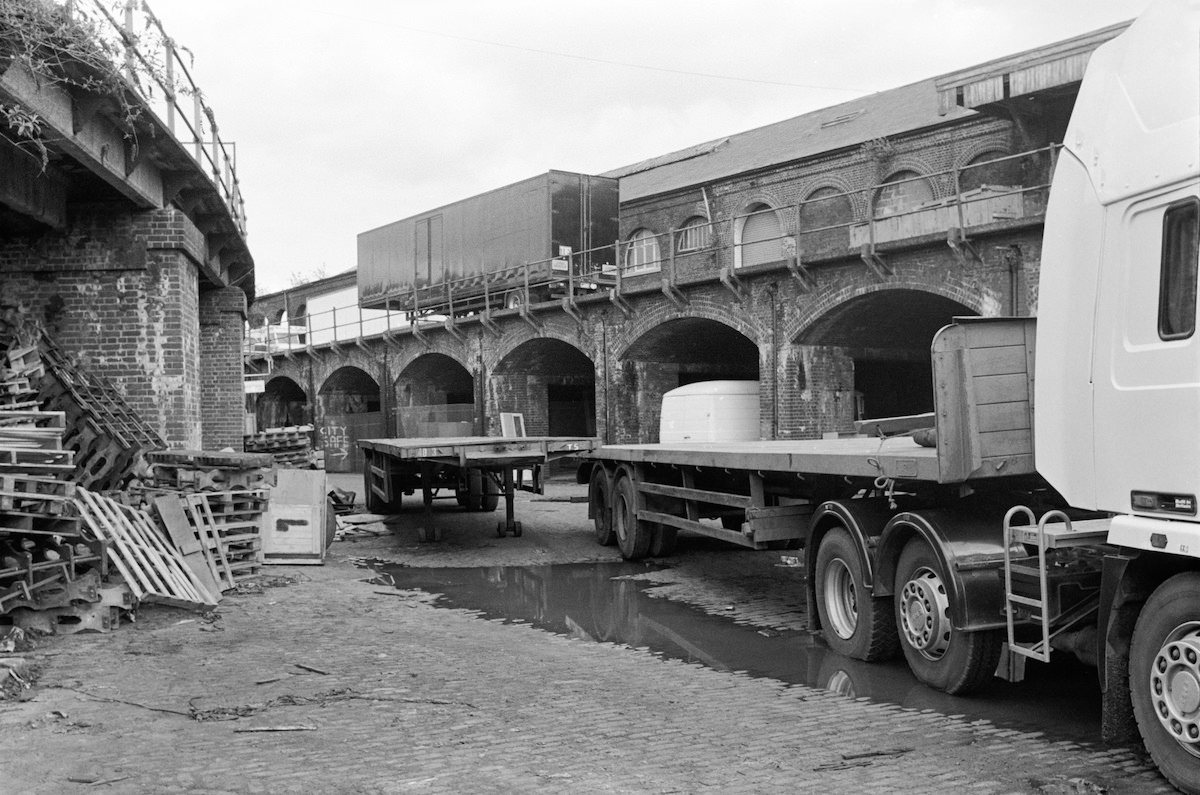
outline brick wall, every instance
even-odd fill
[[[237,437],[224,432],[221,438],[240,441],[242,406],[240,398],[240,316],[236,328],[236,342],[228,335],[201,346],[198,265],[204,253],[204,237],[179,211],[114,211],[109,205],[73,206],[66,230],[0,240],[0,302],[38,319],[55,340],[89,370],[114,382],[133,408],[173,447],[198,448],[205,442],[201,406],[208,383],[238,381],[239,401],[224,403],[222,423],[236,421]]]
[[[218,450],[231,447],[235,450],[242,450],[245,399],[242,374],[242,346],[246,313],[246,295],[238,288],[208,289],[199,295],[200,357],[200,374],[204,387],[201,395],[202,443],[205,450]]]

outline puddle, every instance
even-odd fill
[[[1095,670],[1066,659],[1047,665],[1029,664],[1026,681],[1017,685],[996,681],[987,693],[970,697],[952,697],[917,683],[903,661],[867,664],[832,653],[819,638],[803,631],[770,629],[735,623],[730,617],[712,614],[683,603],[651,596],[657,586],[644,576],[659,567],[642,563],[580,564],[520,567],[450,568],[413,568],[372,561],[376,584],[437,594],[437,606],[474,610],[489,618],[530,624],[539,629],[586,640],[646,648],[663,657],[699,663],[712,668],[834,691],[843,695],[990,721],[998,727],[1044,732],[1049,739],[1088,742],[1099,740],[1100,699]]]

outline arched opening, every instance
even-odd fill
[[[707,249],[711,240],[710,224],[708,219],[702,216],[692,216],[685,221],[677,231],[676,244],[676,252],[685,253]]]
[[[563,341],[547,338],[528,340],[516,347],[496,365],[489,380],[491,403],[496,412],[512,412],[521,414],[527,435],[572,436],[596,436],[596,409],[597,401],[594,363],[582,351]],[[499,432],[498,419],[493,430]]]
[[[648,229],[643,228],[635,231],[630,237],[625,251],[624,268],[624,275],[635,275],[661,270],[661,260],[660,249],[656,235]]]
[[[811,326],[794,342],[809,354],[819,350],[822,359],[841,362],[842,372],[834,387],[839,393],[840,408],[852,419],[877,418],[925,413],[933,410],[933,391],[930,346],[936,332],[955,317],[975,315],[974,311],[958,302],[934,294],[912,289],[879,290],[841,303]],[[797,374],[807,390],[820,389],[821,373],[804,372]]]
[[[934,196],[932,188],[927,180],[914,170],[902,170],[894,173],[882,182],[874,195],[873,212],[875,219],[880,219],[903,214],[912,211],[933,200]]]
[[[481,435],[483,430],[479,421],[474,377],[464,366],[449,356],[438,353],[429,353],[416,358],[402,371],[393,384],[395,398],[397,434],[407,438]]]
[[[636,418],[634,422],[619,422],[622,433],[633,438],[608,440],[615,441],[656,442],[659,438],[662,395],[671,389],[696,382],[719,380],[760,380],[758,344],[733,328],[717,321],[699,318],[682,318],[668,321],[650,330],[627,349],[612,380],[606,405],[621,417]]]
[[[973,157],[959,172],[958,181],[960,191],[965,193],[982,189],[986,186],[996,189],[1005,190],[1018,190],[1023,183],[1022,160],[1015,158],[1008,158],[1003,151],[989,151]]]
[[[812,191],[802,203],[799,210],[799,241],[801,256],[842,252],[849,246],[849,231],[854,219],[853,207],[849,195],[833,186],[825,186]]]
[[[256,426],[259,430],[308,424],[312,422],[312,414],[305,391],[291,378],[284,376],[277,376],[267,381],[261,394],[257,396],[255,411]]]
[[[325,450],[326,471],[335,472],[361,472],[364,458],[356,442],[361,439],[386,437],[379,386],[371,376],[357,367],[346,366],[334,371],[319,389],[317,403],[317,420],[318,442]]]
[[[782,240],[782,230],[779,219],[774,209],[764,203],[756,203],[747,208],[745,215],[739,217],[735,224],[735,267],[747,267],[784,260]]]

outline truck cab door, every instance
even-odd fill
[[[1200,483],[1200,336],[1197,332],[1197,283],[1200,204],[1194,184],[1131,198],[1108,206],[1093,359],[1096,490],[1099,509],[1122,513],[1151,511],[1195,518]]]

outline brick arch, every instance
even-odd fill
[[[888,160],[886,171],[880,171],[884,176],[872,186],[869,192],[869,205],[865,212],[872,213],[875,205],[875,201],[880,189],[892,175],[905,171],[911,171],[921,176],[929,187],[934,198],[944,198],[946,194],[945,188],[935,176],[935,170],[926,159],[910,155],[902,155]]]
[[[869,199],[870,192],[855,188],[848,179],[839,175],[825,175],[804,185],[799,193],[802,197],[801,202],[808,201],[809,197],[822,190],[831,189],[843,195],[850,205],[851,215],[844,220],[847,224],[866,217],[868,210],[864,203]],[[799,216],[803,217],[805,211],[802,206]]]
[[[415,361],[426,354],[435,353],[444,355],[458,363],[470,372],[471,360],[469,351],[465,345],[455,340],[449,334],[439,334],[430,338],[431,342],[427,345],[406,345],[396,360],[393,370],[395,374],[401,373]]]
[[[757,346],[766,335],[764,331],[755,327],[750,321],[748,312],[737,312],[738,304],[725,306],[718,302],[707,302],[693,301],[686,312],[677,310],[667,303],[657,304],[649,311],[639,313],[634,320],[622,324],[620,334],[610,344],[616,360],[624,360],[630,348],[652,330],[671,320],[697,319],[709,320],[722,324],[743,335]]]
[[[991,152],[1001,152],[1005,156],[1013,154],[1011,143],[1005,137],[998,136],[981,140],[972,141],[955,155],[954,166],[958,168],[962,168],[978,156]]]
[[[516,334],[511,326],[505,329],[505,334],[492,345],[484,346],[485,354],[484,365],[489,372],[493,371],[497,365],[523,344],[538,339],[553,339],[564,343],[576,349],[595,365],[597,361],[597,352],[582,344],[584,337],[578,330],[573,321],[546,321],[544,315],[539,315],[545,324],[540,333],[523,323]]]
[[[925,293],[955,302],[980,315],[994,315],[999,313],[1000,306],[995,301],[990,302],[982,295],[978,284],[953,275],[938,282],[906,275],[900,272],[885,283],[864,283],[846,286],[825,294],[816,300],[806,304],[804,311],[788,322],[783,330],[782,339],[791,344],[805,344],[804,340],[807,334],[831,312],[846,303],[862,297],[888,291],[913,291]]]

